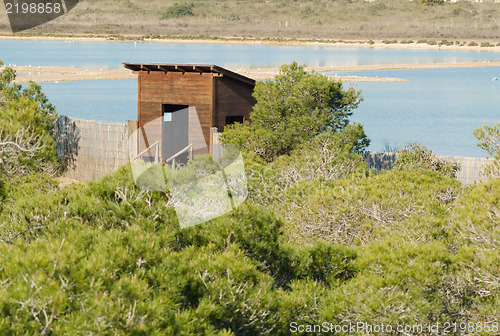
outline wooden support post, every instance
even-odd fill
[[[159,155],[159,143],[157,143],[155,147],[155,162],[158,163],[160,162]]]
[[[209,147],[209,154],[213,156],[214,144],[214,137],[215,137],[218,130],[216,127],[211,127],[210,129],[210,133],[209,142],[210,140]]]

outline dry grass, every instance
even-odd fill
[[[453,42],[478,41],[494,41],[498,39],[500,28],[500,10],[497,4],[488,2],[480,3],[465,2],[449,3],[443,6],[423,6],[416,1],[396,0],[378,0],[372,3],[361,0],[313,0],[290,1],[282,0],[252,1],[244,0],[200,1],[192,2],[192,16],[168,19],[161,19],[166,10],[175,3],[191,5],[188,1],[162,0],[141,1],[137,0],[83,0],[72,12],[46,25],[34,29],[29,33],[120,34],[143,36],[151,35],[168,36],[203,36],[208,37],[219,36],[232,37],[334,39],[434,39],[438,41],[453,38]],[[0,19],[0,30],[8,30],[8,22],[5,13]]]

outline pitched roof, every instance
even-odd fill
[[[239,74],[230,70],[220,67],[216,65],[198,64],[174,64],[152,63],[124,63],[123,64],[125,68],[134,71],[146,71],[173,72],[187,72],[210,73],[214,73],[219,74],[223,76],[227,76],[245,83],[251,85],[255,85],[255,80]]]

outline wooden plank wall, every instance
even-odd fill
[[[253,107],[256,102],[252,96],[253,90],[253,86],[234,79],[227,76],[216,78],[216,88],[217,96],[215,109],[217,114],[216,123],[218,130],[222,132],[225,125],[225,116],[244,116],[245,120],[248,120]]]
[[[212,84],[212,73],[168,72],[167,73],[154,71],[155,72],[139,72],[139,108],[138,115],[140,127],[162,116],[162,104],[186,105],[194,106],[197,111],[205,142],[209,143],[213,99]],[[156,141],[161,141],[161,124],[154,124],[147,130],[150,144]],[[190,117],[190,124],[195,122]],[[146,149],[143,146],[141,150]]]

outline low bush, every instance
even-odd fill
[[[419,0],[420,3],[425,5],[432,6],[439,5],[443,5],[445,4],[445,0]]]
[[[474,135],[479,141],[478,146],[486,151],[489,155],[493,157],[494,159],[493,163],[483,168],[482,175],[487,178],[496,178],[500,177],[500,123],[493,126],[488,126],[486,125],[481,128],[479,128],[474,131]]]
[[[58,160],[53,136],[54,128],[54,123],[57,118],[55,109],[42,92],[40,86],[32,82],[24,88],[20,85],[10,84],[16,77],[15,71],[9,67],[4,67],[0,72],[0,173],[11,178],[18,176],[27,175],[38,172],[44,172],[54,176],[58,171]],[[0,66],[4,65],[0,60]]]
[[[285,222],[285,235],[289,242],[308,244],[319,239],[347,245],[362,246],[390,237],[398,237],[411,242],[442,240],[448,239],[445,231],[447,212],[462,193],[462,187],[459,181],[432,171],[400,171],[397,170],[367,177],[354,177],[337,181],[317,181],[313,183],[302,183],[288,190],[271,205]]]
[[[459,164],[452,161],[437,158],[431,151],[421,144],[415,143],[411,143],[404,146],[398,150],[396,159],[393,165],[393,169],[400,170],[432,170],[437,171],[446,176],[455,177],[460,168]]]
[[[307,72],[304,67],[294,63],[280,67],[280,73],[272,80],[257,82],[253,95],[257,101],[250,115],[251,123],[237,124],[226,127],[221,137],[222,142],[234,145],[243,150],[247,156],[256,156],[269,163],[281,155],[288,155],[301,144],[311,141],[320,134],[328,131],[339,132],[349,124],[349,118],[362,100],[360,92],[351,87],[345,90],[342,82],[333,80],[321,74]]]
[[[471,245],[480,247],[497,249],[500,248],[500,193],[498,192],[500,187],[500,178],[495,178],[485,183],[474,186],[455,206],[451,220],[451,226],[452,234],[457,237],[458,242],[464,242]]]
[[[497,253],[498,235],[499,179],[467,190],[456,180],[430,170],[398,170],[372,175],[365,173],[338,179],[326,179],[320,175],[311,180],[303,179],[285,189],[266,208],[247,202],[231,213],[194,227],[180,229],[168,195],[162,192],[143,191],[134,186],[130,168],[125,166],[116,173],[86,185],[78,184],[59,189],[54,181],[42,174],[28,183],[28,178],[12,183],[2,216],[0,251],[0,334],[129,334],[146,335],[159,333],[193,335],[292,335],[291,324],[304,325],[327,321],[341,325],[351,320],[375,324],[417,324],[495,320],[500,260]],[[298,151],[272,162],[273,167],[306,165],[298,158],[306,153]],[[22,222],[25,230],[7,238],[5,232]]]
[[[162,14],[161,18],[164,19],[179,18],[187,16],[194,16],[194,14],[192,10],[193,6],[193,4],[176,4],[167,8],[165,12]]]
[[[369,141],[364,134],[362,126],[358,124],[351,124],[338,133],[326,132],[309,142],[302,144],[288,155],[281,156],[271,163],[267,164],[255,159],[247,159],[247,175],[249,191],[249,197],[252,201],[262,205],[268,205],[283,197],[287,190],[299,184],[322,180],[336,180],[350,177],[354,175],[366,175],[366,164],[357,153],[367,146]]]
[[[120,171],[97,182],[69,186],[61,190],[52,188],[50,181],[40,178],[29,199],[16,190],[16,199],[2,215],[8,223],[15,216],[25,222],[25,226],[42,225],[11,237],[5,237],[6,227],[1,226],[0,256],[9,260],[0,267],[0,283],[10,283],[8,287],[0,286],[0,332],[4,334],[26,332],[31,334],[72,333],[120,334],[124,333],[151,334],[159,331],[193,335],[246,335],[287,333],[280,318],[288,314],[288,310],[275,297],[282,296],[286,302],[299,293],[298,282],[318,282],[325,288],[340,285],[357,275],[355,264],[357,254],[350,248],[324,243],[301,247],[284,244],[282,240],[282,223],[261,207],[245,205],[230,214],[200,225],[183,230],[179,228],[174,211],[168,203],[168,196],[160,192],[147,192],[134,188],[129,167],[123,167]]]

